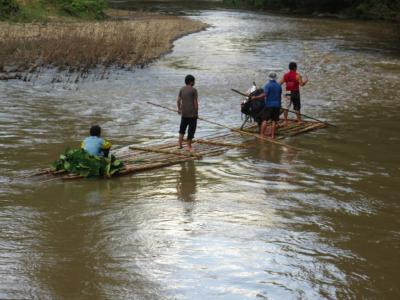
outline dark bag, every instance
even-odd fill
[[[241,111],[244,114],[249,115],[254,119],[256,119],[258,115],[263,109],[265,105],[265,100],[263,99],[260,99],[256,100],[248,100],[244,103],[242,104]],[[263,89],[257,89],[257,90],[251,93],[250,96],[257,96],[263,93]]]

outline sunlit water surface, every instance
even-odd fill
[[[385,23],[313,19],[233,11],[215,11],[201,10],[187,14],[212,25],[207,30],[176,40],[173,52],[143,70],[112,72],[106,80],[87,80],[78,84],[66,83],[51,84],[46,72],[30,83],[18,81],[0,82],[0,208],[0,299],[68,299],[79,298],[102,299],[295,299],[399,298],[400,206],[399,201],[400,167],[399,163],[400,137],[398,89],[400,74],[400,51],[393,28]],[[275,145],[261,143],[253,148],[228,151],[223,155],[116,179],[39,183],[19,178],[35,169],[47,166],[66,146],[77,147],[92,123],[99,123],[116,147],[136,143],[176,140],[179,120],[177,115],[146,105],[148,100],[170,106],[175,106],[176,96],[186,74],[191,73],[196,77],[202,115],[230,126],[240,126],[239,99],[229,88],[246,90],[253,80],[262,85],[268,71],[276,70],[281,76],[292,59],[311,80],[302,93],[304,113],[336,124],[339,129],[331,128],[293,138],[284,142],[310,150],[294,153]],[[227,130],[200,122],[197,137]]]

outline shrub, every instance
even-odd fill
[[[19,6],[15,0],[0,0],[0,19],[7,18],[10,16],[15,15],[19,10]]]
[[[105,0],[50,0],[53,2],[69,15],[83,17],[92,17],[98,19],[102,19],[104,16],[104,11],[107,5]]]

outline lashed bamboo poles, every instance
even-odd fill
[[[310,131],[318,128],[325,127],[326,127],[326,125],[319,123],[314,123],[314,124],[307,126],[299,130],[290,132],[288,135],[289,136],[294,136],[300,134],[304,132]]]
[[[133,146],[129,146],[129,149],[142,151],[149,152],[153,152],[166,154],[170,154],[182,156],[189,156],[199,158],[203,157],[202,156],[202,155],[192,152],[187,152],[162,149],[153,148],[143,147]]]
[[[164,167],[188,161],[199,159],[201,157],[191,156],[175,156],[175,154],[167,153],[163,153],[168,155],[159,161],[155,162],[136,164],[125,164],[125,169],[118,173],[118,175],[125,175],[149,170]],[[211,155],[223,152],[224,150],[220,148],[215,148],[217,149],[207,150],[201,151],[197,153],[200,156],[206,155]],[[59,177],[63,180],[71,180],[84,178],[84,176],[76,174],[70,174],[65,176]],[[174,155],[174,157],[167,156],[169,155]]]
[[[305,150],[292,146],[290,146],[284,143],[262,137],[260,135],[249,132],[244,131],[239,129],[233,128],[230,127],[217,122],[206,119],[202,117],[198,117],[198,119],[206,122],[212,124],[225,128],[226,128],[234,132],[236,132],[240,134],[249,135],[253,136],[265,141],[285,147],[290,149],[299,150],[297,151]],[[161,105],[157,104],[147,101],[147,103],[155,106],[169,110],[169,111],[178,112],[177,110]]]
[[[194,141],[195,143],[204,144],[213,145],[225,147],[232,147],[232,148],[236,147],[241,148],[245,148],[249,146],[242,144],[237,144],[221,142],[210,141],[206,141],[201,139],[197,139]]]

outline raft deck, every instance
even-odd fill
[[[288,119],[288,125],[284,127],[284,120],[282,119],[278,122],[278,126],[275,133],[275,140],[280,140],[298,135],[319,129],[328,127],[328,125],[324,123],[320,122],[312,121],[303,121],[299,124],[296,120],[292,119]],[[246,123],[241,130],[252,133],[258,133],[259,129],[257,123]]]

